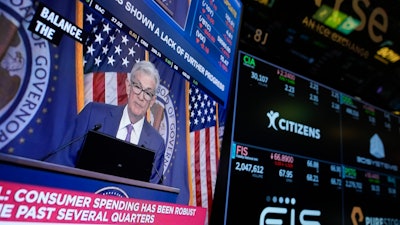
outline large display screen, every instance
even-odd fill
[[[225,130],[221,155],[220,167],[210,224],[237,224],[239,220],[246,224],[257,224],[261,225],[284,224],[297,225],[304,224],[361,225],[400,224],[400,191],[398,185],[400,177],[400,118],[388,112],[276,65],[272,64],[261,58],[239,50],[238,57],[236,83],[231,113],[227,124],[231,123],[231,127]]]
[[[104,17],[112,22],[123,31],[130,35],[150,51],[167,62],[172,68],[179,72],[188,80],[201,87],[217,101],[222,105],[226,105],[231,84],[231,77],[237,49],[237,42],[241,18],[242,4],[239,0],[211,1],[176,1],[154,0],[145,1],[123,0],[95,0],[85,2]]]

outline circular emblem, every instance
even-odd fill
[[[115,196],[120,197],[129,198],[128,194],[123,190],[120,188],[112,186],[108,187],[106,187],[102,188],[95,192],[95,194],[98,194],[110,196]]]
[[[157,102],[152,106],[151,111],[151,121],[152,125],[156,128],[164,139],[166,144],[166,151],[164,155],[164,166],[163,175],[168,167],[171,161],[174,154],[174,149],[176,149],[177,135],[176,107],[174,106],[174,102],[170,94],[169,88],[162,84],[157,91]]]
[[[34,15],[32,1],[2,1],[0,4],[0,13],[1,27],[0,42],[6,44],[0,48],[0,130],[1,134],[0,145],[0,150],[11,141],[30,123],[34,116],[40,108],[39,107],[44,100],[49,81],[50,68],[51,62],[50,51],[48,43],[44,44],[43,40],[28,30],[29,23]]]

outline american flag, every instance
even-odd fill
[[[139,45],[135,40],[93,12],[85,9],[84,28],[86,32],[91,34],[84,46],[84,97],[85,103],[92,101],[101,102],[118,105],[126,103],[126,95],[124,81],[127,75],[136,61],[145,59],[145,52],[144,47]],[[197,87],[192,85],[189,92],[189,106],[190,117],[188,122],[190,123],[190,147],[189,151],[190,157],[190,164],[188,164],[191,197],[192,201],[188,204],[204,207],[210,212],[212,203],[219,159],[219,145],[217,103]]]
[[[210,215],[216,179],[219,159],[219,149],[217,103],[197,87],[190,85],[189,94],[190,146],[190,171],[192,196],[194,205],[204,207],[208,209],[208,214]]]
[[[127,75],[130,71],[134,63],[140,60],[143,60],[145,51],[143,47],[138,44],[134,39],[114,26],[108,21],[104,19],[95,13],[89,8],[85,6],[84,25],[84,29],[89,35],[83,50],[84,56],[84,100],[85,104],[92,101],[110,103],[108,104],[120,105],[126,103],[127,97],[124,83]]]

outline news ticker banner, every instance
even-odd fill
[[[57,188],[52,188],[36,185],[31,185],[20,183],[0,181],[0,218],[1,224],[12,224],[16,223],[23,224],[33,223],[38,224],[155,224],[175,224],[205,225],[206,208],[161,202],[121,197],[76,191]]]
[[[216,100],[224,106],[227,102],[237,46],[242,3],[236,0],[214,1],[183,1],[146,1],[116,0],[112,1],[104,0],[86,0],[89,6],[123,30],[132,31],[127,33],[151,45],[151,49],[155,54],[169,62],[174,69],[181,69],[184,77],[194,84],[202,87]],[[183,24],[178,22],[184,20]]]

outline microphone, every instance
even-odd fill
[[[69,146],[82,139],[86,137],[88,132],[87,131],[84,135],[80,136],[79,136],[75,138],[63,145],[59,147],[54,151],[48,154],[40,160],[42,161],[46,161],[47,160],[54,155],[63,150]],[[95,124],[92,130],[94,131],[98,131],[102,126],[102,124]]]

